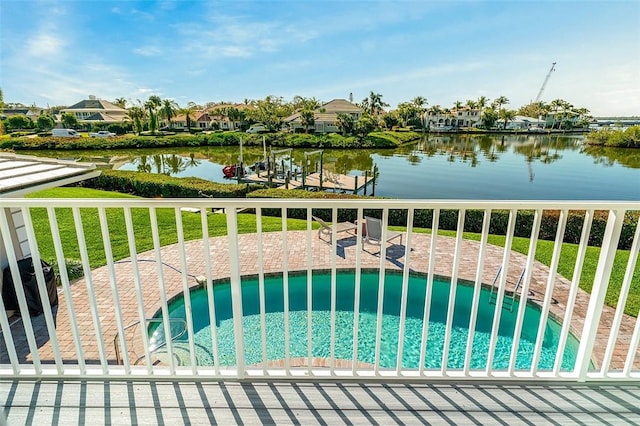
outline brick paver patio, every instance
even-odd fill
[[[115,362],[114,338],[117,332],[114,310],[114,299],[107,266],[93,269],[91,276],[101,325],[102,337],[105,342],[109,362]],[[98,348],[85,278],[71,284],[73,309],[80,331],[86,363],[99,362]],[[132,263],[126,261],[115,263],[119,300],[125,326],[139,320]],[[138,261],[146,318],[152,317],[160,308],[160,293],[155,261]],[[162,247],[162,270],[167,299],[182,293],[182,274],[167,265],[181,270],[180,247],[176,244]],[[59,289],[60,297],[56,330],[63,360],[73,362],[77,357],[64,293]],[[290,231],[286,240],[289,271],[307,270],[307,231]],[[282,232],[263,233],[264,273],[282,272],[283,251]],[[258,274],[257,234],[243,234],[238,237],[241,275]],[[210,257],[212,264],[212,275],[214,279],[228,278],[230,274],[227,237],[210,238]],[[426,273],[428,269],[431,235],[414,234],[410,237],[412,250],[409,255],[410,271]],[[440,236],[437,241],[435,271],[436,275],[451,276],[456,239]],[[460,279],[474,281],[480,243],[463,239],[458,274]],[[185,243],[188,272],[192,276],[206,276],[203,245],[201,239]],[[311,235],[313,269],[330,269],[332,264],[331,245],[317,237],[319,232],[313,231]],[[338,269],[355,268],[357,249],[355,236],[338,240],[336,263]],[[636,322],[636,318],[626,317],[622,324],[612,368],[621,368],[624,364],[627,348]],[[538,302],[543,300],[550,269],[536,261],[532,273],[530,299]],[[594,360],[597,366],[603,357],[614,313],[613,308],[605,307],[599,329]],[[559,302],[551,305],[551,315],[562,321],[571,281],[557,275],[553,297]],[[501,247],[488,245],[482,279],[483,283],[490,284],[502,262],[503,251]],[[579,338],[590,295],[580,290],[572,320],[572,332]],[[404,245],[389,243],[384,268],[402,270],[406,261]],[[512,289],[526,263],[526,256],[512,252],[506,288]],[[380,268],[380,258],[377,253],[378,247],[366,245],[374,254],[362,250],[361,264],[363,268]],[[50,342],[42,342],[39,353],[42,360],[54,360]],[[137,255],[139,260],[153,260],[155,254],[151,251]],[[30,359],[27,348],[18,344],[21,360]],[[193,277],[188,277],[189,286],[198,285]]]

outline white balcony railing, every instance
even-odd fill
[[[49,308],[46,279],[40,267],[34,269],[44,314],[28,316],[29,291],[14,285],[22,320],[0,308],[0,376],[5,377],[152,377],[235,378],[422,379],[638,380],[640,376],[640,322],[623,311],[638,305],[639,202],[496,202],[388,200],[253,200],[238,199],[114,200],[3,199],[0,217],[2,240],[0,259],[9,266],[12,283],[22,282],[17,261],[29,254],[37,266],[43,257],[62,266],[77,258],[85,276],[71,281],[69,266],[59,268],[59,305]],[[404,235],[378,247],[364,242],[361,230],[337,233],[336,223],[347,219],[364,225],[365,215],[377,215]],[[312,215],[323,215],[333,223],[333,239],[314,228]],[[555,223],[556,241],[543,243],[537,238],[550,221]],[[566,228],[573,213],[582,213],[578,231]],[[580,233],[578,245],[560,244],[569,232]],[[475,238],[463,232],[473,220],[480,225]],[[630,250],[617,250],[621,235],[632,243]],[[505,231],[501,236],[489,235],[502,219]],[[581,280],[591,285],[589,294],[578,287]],[[587,244],[600,231],[598,248]],[[290,216],[304,217],[304,221],[288,222]],[[545,259],[549,267],[537,261],[534,253]],[[442,231],[455,222],[458,230]],[[605,229],[595,225],[605,216]],[[384,225],[382,241],[390,234]]]

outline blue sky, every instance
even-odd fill
[[[374,90],[393,107],[418,95],[427,98],[429,104],[451,107],[456,100],[507,97],[513,110],[534,100],[553,61],[558,63],[541,98],[547,102],[560,98],[590,110],[594,116],[617,115],[640,115],[640,3],[636,1],[366,1],[150,1],[2,0],[0,7],[0,84],[6,101],[40,105],[69,105],[93,95],[110,101],[121,96],[131,101],[147,99],[152,94],[175,100],[179,104],[259,99],[272,94],[290,101],[296,94],[325,101],[352,96],[358,102]]]

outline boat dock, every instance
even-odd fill
[[[315,172],[308,175],[300,174],[287,174],[285,178],[280,175],[271,175],[267,172],[255,173],[241,178],[241,182],[262,184],[284,189],[297,189],[326,190],[338,192],[351,192],[356,193],[362,190],[366,196],[366,188],[369,183],[374,184],[375,178],[367,174],[364,176],[354,176],[339,174],[324,171],[321,173]]]
[[[354,176],[336,173],[323,169],[323,149],[304,153],[304,161],[302,167],[294,167],[292,148],[288,148],[280,150],[271,150],[270,155],[266,156],[266,145],[264,151],[264,161],[254,164],[250,169],[256,172],[238,175],[238,170],[245,171],[242,161],[240,156],[240,164],[225,167],[225,169],[233,167],[234,177],[239,182],[257,184],[284,189],[300,189],[341,192],[343,193],[350,192],[357,195],[361,190],[363,195],[367,195],[367,186],[371,184],[371,195],[375,195],[375,187],[377,172],[377,168],[374,164],[373,171],[365,171],[363,176]],[[312,169],[311,157],[319,157],[319,161],[315,161],[315,170]],[[288,155],[278,161],[276,156],[284,153]]]

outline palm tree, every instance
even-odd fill
[[[556,124],[558,124],[558,129],[560,126],[560,120],[558,120],[558,112],[563,106],[565,102],[564,100],[560,99],[555,99],[550,103],[550,107],[554,112],[554,119],[551,129],[555,128]]]
[[[305,133],[308,133],[309,129],[309,127],[314,125],[315,123],[314,112],[309,109],[305,109],[300,112],[300,117],[301,123],[305,129]]]
[[[126,117],[133,121],[135,130],[138,135],[142,132],[143,124],[142,126],[142,121],[145,117],[145,112],[143,108],[139,106],[133,106],[128,109]]]
[[[493,108],[485,108],[481,115],[481,121],[482,125],[485,129],[489,129],[494,126],[498,118],[498,114],[496,110]]]
[[[116,105],[124,109],[126,106],[126,99],[122,97],[118,98],[116,98],[114,102],[114,105]]]
[[[193,118],[193,113],[195,112],[196,108],[196,104],[193,102],[189,102],[185,108],[182,108],[178,110],[179,115],[180,114],[185,115],[185,118],[187,127],[187,131],[189,131],[190,133],[191,121]]]
[[[504,96],[499,96],[501,97],[496,98],[493,103],[498,107],[498,111],[502,110],[502,106],[509,103],[509,99]]]
[[[149,101],[157,108],[161,106],[162,102],[161,98],[159,96],[155,95],[151,95],[148,100]]]
[[[428,104],[427,99],[424,97],[420,96],[416,96],[412,101],[412,102],[417,108],[421,109]]]
[[[363,100],[363,105],[366,104],[368,108],[368,112],[365,107],[365,110],[373,116],[377,116],[384,111],[383,108],[390,105],[382,101],[382,95],[371,91],[369,97]]]
[[[167,120],[171,129],[173,127],[172,120],[176,115],[176,113],[178,106],[175,101],[169,99],[165,99],[162,103],[162,107],[160,111],[161,116]]]
[[[416,96],[412,101],[415,106],[418,110],[419,118],[420,118],[423,131],[427,127],[426,118],[426,114],[427,110],[426,105],[428,104],[427,99],[421,96]]]
[[[454,109],[457,110],[461,109],[463,105],[464,104],[460,101],[455,101],[454,104]]]
[[[162,105],[162,101],[160,97],[156,95],[151,95],[145,103],[144,106],[149,112],[149,129],[153,135],[158,127],[158,119],[157,112],[158,108]]]
[[[239,109],[235,107],[230,107],[226,109],[226,114],[227,118],[230,122],[230,130],[234,130],[237,128],[236,123],[240,123],[241,127],[245,119],[246,115],[244,111]]]
[[[148,111],[149,115],[149,129],[151,133],[151,134],[155,134],[155,130],[157,129],[157,118],[155,112],[155,105],[151,100],[147,100],[149,101],[145,102],[144,107]]]
[[[482,111],[487,105],[489,100],[486,96],[480,96],[476,102],[477,107]]]
[[[468,108],[472,110],[477,108],[477,102],[472,100],[467,100],[465,104]]]
[[[503,129],[506,129],[508,121],[510,121],[514,119],[516,115],[516,111],[504,109],[499,111],[499,118],[503,120],[504,120]]]

